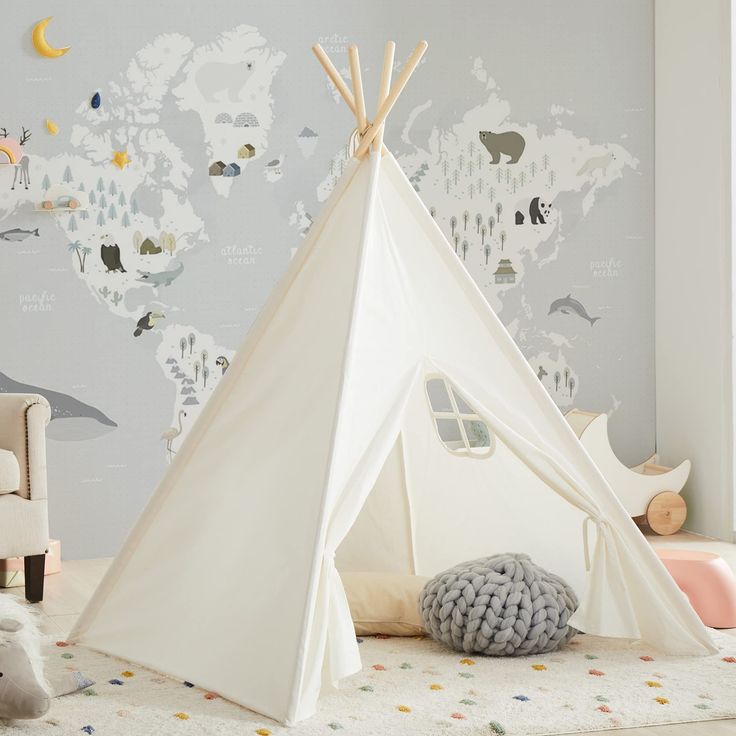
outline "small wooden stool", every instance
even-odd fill
[[[655,551],[679,587],[687,596],[692,606],[705,625],[715,628],[736,628],[736,576],[724,560],[718,554],[692,550],[655,547]]]

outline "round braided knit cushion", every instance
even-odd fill
[[[579,604],[575,593],[565,581],[534,564],[526,554],[509,553],[483,558],[460,564],[432,578],[420,593],[420,610],[426,628],[433,638],[459,651],[501,656],[514,656],[549,652],[568,642],[578,632],[566,623]]]

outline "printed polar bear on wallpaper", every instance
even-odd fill
[[[230,102],[236,102],[241,101],[241,94],[249,79],[254,68],[254,61],[246,61],[237,63],[210,62],[203,65],[195,74],[195,82],[197,87],[205,100],[209,102],[223,102],[218,98],[223,91],[227,91],[227,97]]]

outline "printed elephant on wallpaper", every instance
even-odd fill
[[[0,372],[0,393],[35,393],[44,396],[51,406],[51,420],[47,430],[47,436],[52,439],[65,441],[74,440],[83,440],[95,438],[114,430],[119,425],[98,409],[69,395],[52,390],[33,385],[21,383]]]

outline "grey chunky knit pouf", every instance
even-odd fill
[[[498,554],[460,564],[432,578],[421,591],[419,605],[425,627],[432,637],[458,651],[500,656],[516,656],[549,652],[568,642],[578,632],[566,623],[579,604],[575,593],[564,580],[534,564],[526,554]]]

